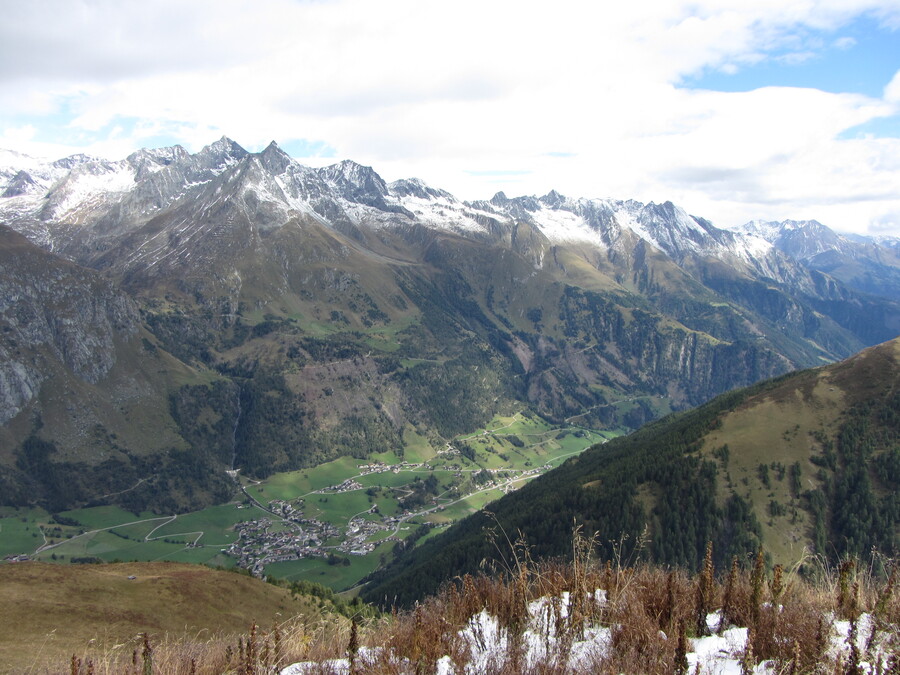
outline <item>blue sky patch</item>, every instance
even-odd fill
[[[813,88],[832,93],[856,93],[878,98],[883,95],[883,90],[900,68],[900,31],[892,31],[882,27],[871,17],[860,17],[836,31],[818,31],[804,30],[795,33],[789,44],[767,53],[761,61],[752,65],[733,64],[737,70],[731,73],[721,69],[708,69],[697,75],[685,79],[682,84],[689,88],[728,92],[742,92],[768,86]]]
[[[333,147],[322,141],[314,141],[300,138],[302,139],[294,139],[283,142],[279,141],[279,146],[290,156],[296,158],[312,157],[333,158],[337,156],[337,152]]]
[[[879,138],[900,138],[900,116],[896,115],[895,116],[876,118],[865,123],[846,130],[837,136],[841,140],[851,139],[858,139],[870,137]]]

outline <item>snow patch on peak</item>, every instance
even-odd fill
[[[819,233],[831,233],[830,229],[815,220],[790,220],[772,221],[754,220],[731,229],[735,231],[763,237],[773,243],[788,232],[813,231]]]
[[[88,163],[102,161],[97,158],[87,155],[81,153],[77,153],[64,158],[62,158],[52,162],[51,166],[57,169],[64,170],[70,170],[80,165]]]
[[[387,184],[371,167],[362,165],[354,161],[345,159],[338,163],[325,167],[320,170],[322,177],[328,182],[340,187],[350,186],[357,187],[375,188],[377,192],[383,196],[389,193]]]
[[[49,214],[52,218],[60,220],[73,217],[76,211],[86,208],[101,206],[111,193],[125,193],[134,187],[137,171],[127,160],[113,163],[103,162],[92,162],[81,165],[71,171],[53,190],[49,196]]]
[[[397,184],[405,181],[396,181],[390,185],[391,192],[388,203],[402,208],[418,222],[426,226],[444,230],[482,233],[486,231],[486,227],[480,220],[496,218],[495,214],[483,211],[461,202],[447,192],[429,188],[423,183],[411,186]],[[406,190],[407,187],[420,188]]]
[[[401,179],[388,184],[388,192],[390,196],[402,200],[408,197],[415,197],[422,200],[428,200],[445,198],[456,202],[454,197],[449,193],[443,190],[432,188],[423,181],[417,178],[411,178],[407,179]]]
[[[764,237],[751,234],[746,234],[736,233],[739,242],[743,244],[742,250],[746,252],[747,256],[755,258],[763,258],[769,255],[774,248],[774,245]]]
[[[555,190],[551,190],[549,193],[539,198],[539,202],[552,208],[558,208],[566,204],[568,200],[562,195]]]
[[[15,172],[22,170],[26,171],[44,166],[49,162],[11,150],[0,148],[0,171],[5,170]]]
[[[593,228],[589,224],[582,216],[567,208],[554,208],[543,205],[543,198],[541,198],[542,205],[540,209],[531,214],[534,222],[543,234],[552,242],[586,242],[603,248],[605,245],[599,232]]]
[[[681,208],[669,202],[658,204],[652,202],[645,205],[631,200],[618,203],[615,212],[617,220],[630,229],[641,238],[671,256],[678,256],[687,252],[709,254],[715,255],[721,249],[722,244],[715,235],[716,229],[704,221],[699,221]]]
[[[204,147],[200,152],[204,152],[225,153],[235,155],[245,156],[249,153],[245,149],[233,140],[224,135],[220,139]]]
[[[262,166],[273,175],[279,175],[285,172],[289,166],[295,163],[294,160],[281,149],[274,140],[261,152],[257,155]]]
[[[780,223],[771,221],[753,220],[749,222],[732,228],[733,231],[749,235],[761,237],[772,243],[777,237],[781,229]]]
[[[133,153],[127,158],[130,161],[149,160],[162,165],[167,165],[175,161],[182,160],[188,157],[189,153],[179,144],[174,146],[152,149],[144,148]]]

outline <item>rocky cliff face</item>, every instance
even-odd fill
[[[96,384],[111,370],[117,359],[117,340],[129,340],[137,334],[139,323],[138,311],[131,299],[94,272],[50,256],[7,228],[0,226],[0,422],[6,422],[20,412],[38,393],[41,383],[53,369],[62,367],[84,382]]]

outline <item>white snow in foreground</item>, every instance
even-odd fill
[[[509,633],[495,618],[483,610],[471,618],[458,634],[467,646],[471,656],[467,663],[455,664],[449,655],[436,660],[433,672],[439,675],[479,675],[499,669],[508,660]],[[688,673],[701,672],[705,675],[742,675],[741,660],[746,645],[748,628],[731,626],[717,634],[689,640]],[[523,668],[529,670],[543,661],[550,661],[558,651],[552,600],[547,597],[529,603],[530,622],[521,639],[524,657]],[[583,639],[572,643],[566,664],[570,673],[590,673],[591,656],[603,656],[610,645],[612,628],[604,626],[585,627]],[[324,672],[342,675],[351,673],[349,659],[343,658],[319,662],[304,662],[291,665],[281,671],[279,675],[305,675]],[[845,660],[849,653],[849,622],[834,620],[829,654],[833,656],[843,652]],[[356,659],[356,672],[365,672],[367,663],[372,664],[384,659],[384,649],[361,647]],[[858,620],[858,648],[864,647],[865,635],[871,634],[871,616],[863,613]],[[415,673],[415,665],[401,658],[390,656],[393,672]],[[778,672],[773,662],[761,661],[752,670],[757,675],[774,675]],[[707,625],[711,631],[716,631],[720,622],[720,612],[707,615]],[[557,599],[561,616],[565,618],[570,597],[567,592]],[[605,591],[597,590],[590,599],[602,605],[606,600]],[[871,675],[876,669],[874,665],[862,662],[862,672]]]

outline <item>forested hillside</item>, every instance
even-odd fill
[[[372,601],[405,604],[434,591],[444,580],[492,562],[502,569],[510,564],[511,542],[521,538],[535,557],[565,555],[574,525],[596,538],[599,554],[607,559],[640,556],[659,563],[697,569],[708,541],[713,541],[716,565],[721,569],[735,556],[745,560],[762,546],[780,563],[794,563],[809,551],[837,561],[847,556],[892,555],[898,547],[898,465],[898,395],[900,339],[866,351],[838,365],[792,374],[719,397],[697,409],[659,420],[628,436],[591,449],[457,525],[403,557],[371,581],[363,596]]]

